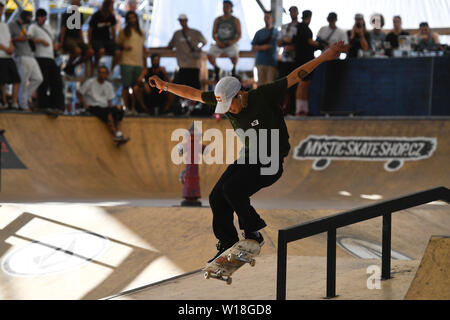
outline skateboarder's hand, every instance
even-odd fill
[[[163,87],[163,82],[158,76],[154,75],[155,76],[151,76],[148,81],[150,86],[152,87],[156,87],[157,89],[161,89],[162,85]]]
[[[329,48],[322,53],[323,57],[327,60],[333,60],[337,59],[340,55],[341,53],[346,52],[348,51],[349,45],[345,45],[344,42],[345,41],[339,41],[329,46]]]

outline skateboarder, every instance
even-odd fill
[[[156,76],[149,77],[149,84],[154,87],[194,101],[198,101],[215,107],[215,113],[225,114],[230,121],[235,131],[244,143],[243,153],[244,161],[240,159],[229,165],[216,184],[210,194],[209,200],[213,215],[213,230],[216,237],[219,241],[217,245],[218,253],[210,261],[214,259],[239,240],[237,231],[233,223],[234,211],[238,217],[240,230],[244,230],[243,236],[247,239],[257,240],[261,246],[264,242],[263,237],[259,231],[267,225],[264,221],[250,204],[250,197],[260,189],[272,185],[281,177],[283,169],[282,164],[290,149],[288,133],[280,105],[288,88],[296,84],[302,79],[306,77],[319,65],[323,62],[336,59],[341,53],[348,49],[341,40],[332,45],[318,57],[292,71],[288,76],[246,92],[242,91],[240,81],[233,77],[225,77],[218,82],[214,91],[203,92],[192,87],[165,82]],[[256,145],[261,146],[260,136],[264,131],[259,129],[276,130],[278,139],[277,144],[279,154],[272,158],[278,159],[278,163],[270,165],[278,169],[270,174],[262,174],[269,166],[258,154],[256,163],[251,161],[253,155],[251,151],[254,146],[250,145],[252,139],[246,139],[240,133],[249,131],[253,128],[257,137]],[[266,140],[266,149],[274,148],[273,141]]]

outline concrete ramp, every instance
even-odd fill
[[[446,236],[432,236],[430,240],[414,279],[404,299],[419,300],[450,300],[450,237]]]

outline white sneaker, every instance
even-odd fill
[[[0,101],[0,110],[4,110],[8,108],[8,107],[7,103],[5,106],[2,101],[1,103]]]
[[[20,109],[18,104],[17,103],[13,103],[11,106],[11,109],[19,110]]]

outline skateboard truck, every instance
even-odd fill
[[[208,271],[207,270],[204,274],[205,279],[209,279],[212,278],[224,281],[229,285],[231,285],[232,281],[232,279],[229,275],[227,278],[224,278],[220,272],[216,274],[212,273]]]
[[[253,268],[254,267],[256,263],[255,259],[247,259],[245,258],[246,254],[244,253],[242,253],[237,256],[230,253],[229,255],[228,253],[227,260],[231,263],[233,263],[233,261],[238,261],[250,264]]]

